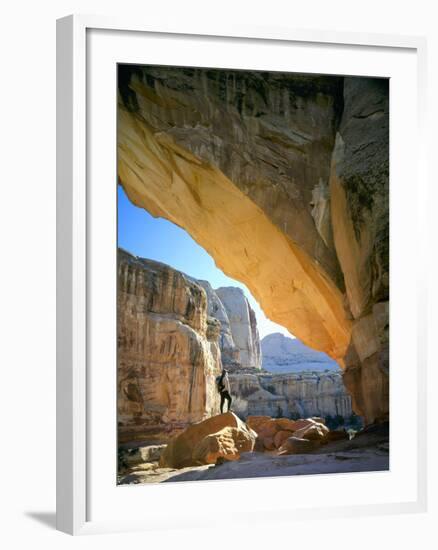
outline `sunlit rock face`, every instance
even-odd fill
[[[255,314],[241,289],[237,287],[222,287],[215,290],[217,296],[223,305],[227,313],[233,340],[239,351],[239,359],[240,367],[261,369],[261,357],[260,342]]]
[[[340,415],[347,419],[352,413],[352,400],[343,383],[341,373],[316,373],[308,372],[296,374],[268,374],[234,373],[230,375],[231,391],[234,399],[233,409],[243,417],[254,415],[278,417],[289,417],[293,416],[304,418],[314,416],[319,416],[323,417]]]
[[[204,288],[207,294],[208,310],[208,315],[218,320],[220,324],[219,346],[221,351],[222,367],[233,370],[242,368],[261,369],[261,349],[256,317],[243,291],[237,287],[222,287],[214,290],[208,281],[192,279]]]
[[[196,282],[202,286],[206,292],[208,304],[208,316],[218,319],[220,326],[219,347],[220,345],[222,363],[224,367],[232,369],[241,367],[241,359],[239,347],[235,344],[227,311],[223,304],[209,282],[201,280],[196,280]]]
[[[388,418],[388,224],[388,85],[386,80],[219,70],[121,66],[119,77],[118,163],[119,179],[132,202],[185,228],[213,257],[217,265],[228,275],[246,284],[269,318],[282,325],[308,345],[333,357],[345,370],[345,383],[352,395],[355,410],[370,422]]]
[[[244,73],[229,72],[225,77],[216,71],[157,68],[139,69],[132,67],[121,74],[118,134],[119,179],[131,200],[154,215],[164,217],[183,227],[213,256],[218,267],[232,277],[246,284],[269,318],[287,327],[308,345],[322,349],[335,358],[343,357],[350,340],[350,321],[345,317],[343,301],[343,279],[334,249],[329,249],[317,229],[313,215],[313,189],[323,183],[327,187],[330,174],[330,160],[335,138],[335,124],[342,101],[341,80],[303,77],[297,78],[265,73],[245,77]],[[249,110],[250,97],[255,106]]]
[[[221,365],[219,344],[220,322],[207,316],[207,297],[203,288],[168,266],[154,261],[141,259],[119,250],[118,271],[118,411],[119,441],[165,439],[190,424],[219,412],[218,396],[215,386],[215,378],[220,373]]]

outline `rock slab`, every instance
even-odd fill
[[[229,460],[236,460],[244,450],[250,451],[254,448],[256,434],[232,412],[227,412],[207,419],[189,426],[181,433],[170,440],[166,448],[160,456],[160,467],[181,468],[215,462],[219,457]]]

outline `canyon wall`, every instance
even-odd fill
[[[249,315],[250,307],[242,291],[235,287],[224,287],[216,291],[205,281],[198,281],[162,263],[134,256],[120,249],[118,279],[118,412],[119,442],[162,442],[189,425],[218,413],[218,398],[215,379],[221,371],[223,356],[227,357],[226,364],[230,366],[230,382],[233,399],[233,410],[244,418],[249,415],[294,416],[299,417],[337,415],[348,417],[351,413],[351,398],[346,392],[340,374],[326,373],[273,374],[261,373],[255,361],[260,359],[253,346],[253,340],[258,342],[257,320]],[[241,338],[239,345],[234,343],[233,334]],[[237,331],[230,328],[237,323]]]
[[[207,315],[207,298],[204,289],[177,271],[163,264],[149,260],[141,259],[119,250],[118,269],[118,424],[119,442],[134,440],[163,440],[190,424],[208,417],[219,412],[218,395],[215,386],[215,378],[221,373],[221,364],[219,344],[220,326],[219,321]]]
[[[231,373],[230,378],[231,392],[233,396],[233,410],[244,418],[251,415],[257,415],[279,417],[297,417],[304,418],[314,416],[326,417],[340,415],[347,418],[352,414],[352,405],[351,398],[344,386],[341,373],[308,373],[279,374]]]
[[[228,275],[245,283],[270,319],[283,325],[307,345],[331,356],[345,369],[344,381],[353,398],[354,410],[369,422],[385,420],[388,416],[389,218],[388,213],[388,81],[383,79],[330,77],[306,75],[185,68],[119,66],[118,174],[121,183],[132,202],[185,228],[213,257],[217,265]]]
[[[384,79],[368,79],[344,78],[344,108],[333,152],[329,185],[332,207],[334,242],[345,283],[345,305],[347,313],[352,320],[351,341],[345,357],[344,381],[352,396],[355,410],[365,411],[368,419],[387,418],[389,413],[389,102],[388,81]]]
[[[220,288],[220,294],[229,298],[225,305],[208,282],[197,280],[162,263],[137,257],[119,248],[118,259],[118,410],[119,440],[123,442],[137,440],[164,440],[188,425],[218,413],[219,401],[215,380],[220,373],[223,365],[233,370],[245,368],[260,369],[260,347],[255,317],[242,291],[234,287]]]

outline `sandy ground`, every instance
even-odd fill
[[[139,465],[128,474],[122,477],[120,481],[121,484],[166,482],[206,480],[233,479],[320,474],[377,471],[384,471],[389,469],[389,453],[385,449],[375,448],[371,449],[359,449],[329,453],[276,456],[271,454],[254,452],[244,453],[239,461],[227,462],[217,465],[190,467],[178,470],[159,468],[153,463]]]

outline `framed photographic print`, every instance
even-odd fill
[[[72,16],[58,21],[58,528],[73,534],[113,530],[215,525],[220,520],[214,510],[225,505],[228,517],[249,520],[422,510],[425,505],[426,484],[424,419],[425,395],[424,320],[423,237],[424,178],[421,157],[425,41],[418,38],[350,35],[271,29],[152,29],[145,25],[102,18]]]

